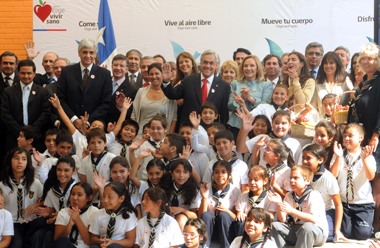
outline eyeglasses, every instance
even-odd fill
[[[199,236],[198,234],[183,233],[184,238],[194,239],[195,238]]]
[[[264,150],[269,153],[274,151],[268,146],[266,146],[265,145]]]
[[[321,56],[322,54],[319,52],[310,52],[306,53],[310,56],[314,56],[313,55],[317,56]]]

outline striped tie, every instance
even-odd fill
[[[19,184],[15,179],[11,178],[12,182],[17,186],[17,220],[19,220],[19,218],[23,218],[23,203],[24,199],[23,194],[23,187],[25,184],[23,178]]]
[[[147,215],[147,220],[148,224],[151,229],[150,235],[149,237],[149,241],[148,248],[152,248],[155,239],[156,229],[157,227],[160,223],[165,213],[163,212],[162,211],[157,221],[154,226],[152,224],[149,213]]]
[[[114,232],[116,221],[116,217],[124,212],[124,207],[123,207],[116,212],[117,213],[110,211],[112,210],[106,210],[106,213],[110,215],[110,219],[107,228],[106,238],[111,239]]]
[[[353,175],[353,168],[357,162],[361,160],[361,156],[359,155],[351,164],[349,160],[348,152],[346,149],[344,152],[344,159],[347,166],[347,173],[346,192],[346,202],[348,205],[349,197],[349,191],[351,191],[352,198],[352,202],[354,199],[354,194]]]
[[[28,108],[29,92],[29,86],[27,85],[23,87],[23,93],[22,97],[23,107],[23,111],[24,125],[28,125]]]

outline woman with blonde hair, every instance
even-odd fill
[[[272,84],[270,82],[266,82],[264,78],[264,73],[262,65],[258,57],[254,55],[250,55],[245,57],[239,69],[239,80],[234,80],[231,84],[231,94],[229,100],[228,106],[229,110],[234,112],[244,104],[249,111],[251,111],[255,108],[262,103],[270,103],[273,90]],[[232,114],[227,124],[228,124],[229,128],[234,134],[235,140],[241,126],[241,119],[234,114]]]
[[[230,85],[232,82],[238,78],[239,70],[238,64],[234,61],[232,60],[228,60],[224,62],[221,67],[221,74],[222,78],[226,83]]]

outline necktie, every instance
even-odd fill
[[[180,188],[181,189],[176,190],[174,186],[173,187],[172,193],[173,197],[171,201],[171,206],[178,207],[179,205],[179,201],[178,196],[182,194],[183,192],[184,194],[184,190]]]
[[[309,71],[311,78],[312,76],[315,80],[316,72],[315,70],[310,70],[310,73]]]
[[[202,104],[206,102],[207,97],[208,93],[208,89],[207,85],[208,81],[207,79],[204,79],[202,80],[203,84],[201,89],[202,103]]]
[[[4,82],[6,86],[11,86],[10,81],[11,79],[8,75],[6,78],[5,76]]]
[[[213,199],[215,203],[215,207],[220,206],[221,204],[222,199],[227,195],[230,188],[230,184],[228,182],[228,184],[219,194],[218,191],[217,186],[214,180],[212,183],[212,187]]]
[[[64,206],[64,204],[65,196],[70,188],[70,186],[76,181],[73,179],[72,178],[66,186],[64,190],[62,192],[61,190],[58,183],[57,183],[52,187],[52,191],[55,196],[59,199],[59,210],[61,210]]]
[[[89,71],[86,67],[83,71],[84,73],[83,80],[83,84],[85,88],[87,85],[88,80],[89,76]]]
[[[22,178],[20,183],[18,183],[15,179],[11,178],[12,182],[17,186],[17,220],[19,220],[19,218],[23,218],[23,187],[25,184],[24,178],[23,180]]]
[[[55,82],[57,81],[53,78],[51,76],[48,80],[49,85],[50,84]]]
[[[102,154],[100,154],[98,158],[95,158],[92,152],[90,155],[91,160],[93,167],[93,172],[97,171],[97,167],[100,162],[102,159],[107,153],[107,151],[103,151]]]
[[[118,87],[118,85],[116,81],[114,81],[113,84],[113,93],[112,93],[113,95],[116,91]]]
[[[109,239],[111,239],[115,228],[116,221],[116,217],[124,212],[124,208],[122,205],[117,212],[113,212],[110,210],[106,210],[106,213],[110,215],[110,219],[108,224],[107,229],[106,237]]]
[[[345,150],[344,153],[344,159],[347,166],[347,173],[346,192],[346,203],[350,202],[349,201],[349,191],[351,191],[352,199],[353,202],[354,198],[354,193],[353,176],[353,168],[357,162],[361,160],[361,156],[360,155],[354,160],[352,157],[351,161],[352,159],[351,163],[350,161],[347,150]]]
[[[23,95],[22,99],[23,105],[23,111],[24,125],[28,125],[28,107],[29,91],[29,86],[27,85],[23,87]]]
[[[136,75],[135,74],[131,74],[130,77],[130,82],[132,85],[136,83]]]
[[[147,220],[148,224],[151,229],[150,235],[149,237],[149,241],[148,248],[154,247],[153,246],[153,244],[155,239],[156,229],[157,227],[160,223],[165,213],[163,212],[162,211],[155,225],[152,225],[152,224],[149,213],[147,215]]]
[[[77,246],[78,244],[77,239],[78,241],[79,231],[77,225],[74,224],[72,227],[71,232],[70,230],[69,238],[72,243]],[[84,208],[80,210],[80,215],[84,214],[87,210],[88,210],[89,206],[88,206],[84,207]]]

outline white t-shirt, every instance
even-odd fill
[[[27,215],[25,212],[23,218],[20,217],[17,221],[17,214],[18,210],[17,203],[17,192],[18,188],[12,181],[13,191],[7,186],[0,182],[0,187],[3,193],[5,205],[5,209],[11,212],[13,221],[15,223],[20,223],[26,221],[31,221],[36,218],[36,214]],[[29,191],[30,192],[26,192],[25,187],[20,184],[18,186],[22,188],[23,196],[23,208],[24,210],[29,206],[36,203],[38,199],[42,198],[43,189],[42,185],[38,179],[34,179]]]
[[[232,179],[232,184],[238,188],[240,189],[241,185],[248,184],[248,168],[247,164],[243,161],[239,159],[237,159],[232,165],[232,169],[231,173]],[[209,167],[205,174],[203,178],[203,182],[211,183],[212,181],[212,168],[214,164],[217,160],[213,160],[209,162]]]
[[[302,164],[302,148],[300,142],[294,138],[288,137],[284,142],[288,148],[292,151],[295,163],[296,164]],[[265,136],[269,137],[268,135],[262,134],[263,135],[258,135],[246,141],[246,145],[250,153],[252,153],[253,149],[253,148],[256,143],[261,137]],[[259,164],[265,166],[266,164],[265,160],[263,159],[264,149],[265,148],[260,148],[260,157]]]
[[[155,240],[153,244],[153,248],[168,248],[172,246],[178,246],[184,243],[184,239],[181,231],[177,221],[172,217],[166,214],[165,214],[162,219],[160,223],[156,228]],[[147,217],[146,216],[138,221],[136,232],[136,238],[135,243],[141,248],[147,248],[149,243],[149,238],[151,230],[147,221]],[[153,226],[159,218],[154,218],[156,219],[151,219]]]
[[[192,165],[195,170],[199,173],[201,179],[204,175],[208,168],[209,159],[208,158],[206,154],[204,153],[194,151],[190,154],[189,161]]]
[[[329,231],[328,225],[326,217],[325,207],[323,199],[321,195],[318,191],[314,190],[309,193],[309,194],[300,205],[302,212],[312,214],[317,217],[316,218],[317,222],[314,224],[322,229],[325,240],[327,239]],[[292,192],[288,192],[285,197],[283,201],[288,203],[294,208],[296,208],[296,204],[292,196]],[[306,221],[300,220],[299,220],[298,224],[304,224],[305,222]]]
[[[193,200],[192,200],[190,205],[185,205],[184,203],[185,199],[183,198],[183,194],[181,194],[177,196],[179,204],[178,208],[179,207],[181,207],[187,210],[194,209],[198,209],[200,205],[201,201],[201,196],[198,190],[195,197]],[[170,203],[173,197],[173,193],[170,197],[170,201],[169,201]]]
[[[1,241],[3,236],[13,236],[14,234],[14,228],[13,224],[12,215],[10,212],[5,209],[0,209],[0,241]]]
[[[133,212],[129,212],[129,218],[124,220],[121,214],[116,217],[116,221],[114,231],[111,238],[113,240],[121,240],[125,239],[125,234],[130,231],[136,228],[137,222],[138,221],[136,216]],[[93,214],[91,218],[89,232],[95,235],[99,235],[101,236],[106,235],[107,231],[108,224],[111,216],[107,214],[104,208],[97,211]]]
[[[242,236],[239,236],[234,239],[230,246],[230,248],[240,248],[241,240],[242,240]],[[276,244],[268,238],[265,243],[263,247],[264,248],[277,248]],[[243,244],[242,248],[250,248],[244,244]],[[258,247],[262,247],[260,244]]]
[[[141,162],[139,170],[137,172],[136,177],[141,180],[146,180],[148,179],[147,174],[146,167],[149,161],[153,159],[154,157],[151,155],[148,156],[143,158],[143,159]],[[145,141],[140,147],[139,149],[135,150],[135,156],[137,157],[140,153],[140,152],[148,149],[152,151],[155,151],[156,149],[155,147],[151,145],[148,141]]]
[[[240,195],[236,203],[236,210],[243,213],[247,214],[251,209],[252,207],[250,203],[249,202],[249,193],[247,192]],[[262,208],[267,211],[275,213],[276,211],[276,204],[272,202],[270,202],[266,195],[265,197],[257,206],[258,208]]]
[[[69,208],[62,208],[64,209],[60,210],[57,216],[56,220],[55,225],[61,225],[65,226],[68,225],[69,221],[70,221]],[[99,211],[99,209],[93,206],[90,206],[85,213],[81,214],[80,217],[84,225],[88,228],[90,223],[91,217],[95,212]],[[80,234],[79,233],[77,241],[78,245],[75,247],[80,248],[85,248],[90,247],[84,243],[82,238]]]
[[[354,197],[353,201],[351,191],[350,189],[348,197],[349,199],[348,203],[355,204],[364,204],[373,203],[374,201],[372,193],[372,189],[370,181],[367,178],[363,166],[362,159],[359,159],[355,164],[353,168],[353,177]],[[340,194],[342,202],[346,203],[346,192],[347,176],[348,168],[343,157],[339,166],[338,177],[338,182],[340,190]],[[368,166],[374,171],[376,171],[376,162],[372,154],[369,158]],[[359,151],[355,154],[348,153],[349,161],[352,161],[357,159],[361,152],[360,148]]]
[[[97,163],[96,169],[100,175],[104,177],[106,181],[109,181],[110,177],[110,163],[113,158],[116,157],[114,154],[110,153],[107,152],[107,154],[103,156],[98,164]],[[82,166],[79,168],[78,173],[82,175],[85,175],[88,183],[92,186],[96,185],[93,181],[92,177],[93,173],[93,165],[91,159],[91,154],[84,158],[82,162]]]
[[[241,193],[240,189],[235,186],[231,184],[230,183],[230,188],[226,195],[220,200],[220,205],[232,211],[233,211],[239,197]],[[210,183],[209,187],[209,191],[208,202],[207,211],[213,213],[215,212],[215,206],[216,202],[213,198],[212,186]],[[220,189],[218,193],[222,193]]]
[[[51,158],[46,158],[40,167],[38,167],[37,172],[39,176],[39,179],[42,184],[44,184],[47,179],[50,169],[57,164],[58,158],[54,157],[49,157]],[[76,181],[80,181],[79,180],[77,172],[80,167],[81,163],[80,160],[77,155],[73,155],[72,158],[74,159],[76,167],[76,169],[73,175],[73,177]]]
[[[59,206],[59,198],[53,193],[52,188],[48,191],[44,203],[47,207],[54,208],[56,212],[58,212],[60,211]],[[76,182],[77,181],[73,181],[73,182],[70,186],[69,184],[69,188],[64,196],[63,207],[67,207],[67,203],[69,198],[71,189]],[[61,190],[62,192],[62,189]]]
[[[109,152],[116,155],[116,156],[120,156],[123,145],[118,142],[115,137],[113,132],[109,133],[109,140],[107,140],[107,148],[108,152]],[[126,146],[126,153],[125,157],[130,164],[129,153],[129,148],[130,147]]]
[[[319,191],[324,201],[325,205],[325,210],[334,209],[335,207],[332,200],[331,195],[334,195],[339,194],[340,191],[338,183],[336,179],[332,174],[331,172],[326,169],[325,170],[325,171],[319,179],[311,184],[314,190],[315,190]]]

